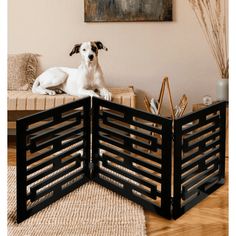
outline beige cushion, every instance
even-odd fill
[[[38,65],[37,54],[25,53],[21,53],[23,54],[9,54],[8,59],[8,90],[26,91],[32,88],[32,85],[37,75],[37,69]]]
[[[71,96],[67,94],[58,94],[54,96],[44,95],[35,94],[30,91],[8,91],[8,110],[10,111],[21,110],[45,110],[51,108],[71,102],[78,99],[80,98],[76,96]],[[135,107],[135,96],[134,91],[132,87],[127,88],[123,87],[125,88],[108,88],[109,90],[112,94],[112,102],[132,107]]]

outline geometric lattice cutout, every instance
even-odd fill
[[[85,183],[92,180],[105,187],[169,219],[177,218],[224,183],[225,167],[225,116],[226,102],[217,103],[206,108],[174,120],[155,115],[97,98],[92,99],[88,97],[17,120],[17,222],[19,223]],[[172,158],[174,158],[174,165],[172,169]]]

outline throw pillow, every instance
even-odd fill
[[[29,53],[24,53],[20,54],[9,54],[8,59],[8,90],[26,91],[31,89],[34,81],[37,75],[38,59],[36,57],[40,55]]]

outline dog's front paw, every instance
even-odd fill
[[[99,99],[99,96],[96,92],[92,91],[90,91],[89,94],[89,96],[94,97],[98,97]]]
[[[112,97],[111,91],[110,93],[108,90],[104,88],[100,90],[100,96],[104,98],[106,100],[111,101]]]
[[[51,96],[55,96],[56,94],[56,92],[52,90],[48,90],[47,93],[47,94]]]

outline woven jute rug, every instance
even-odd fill
[[[145,218],[143,208],[136,204],[92,182],[87,183],[79,188],[23,222],[19,224],[16,223],[16,180],[15,167],[8,167],[8,235],[21,236],[35,235],[37,236],[66,235],[91,236],[141,236],[146,235]]]

